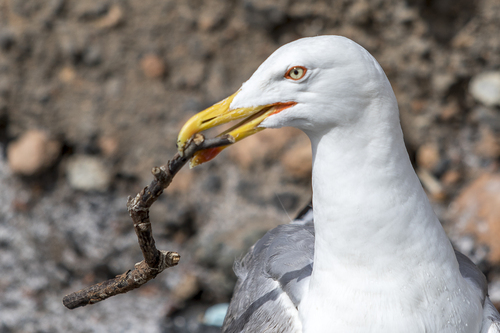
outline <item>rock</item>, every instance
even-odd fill
[[[438,94],[445,94],[449,89],[456,81],[456,79],[454,75],[448,73],[442,74],[437,74],[436,75],[432,77],[432,86],[434,91]]]
[[[469,90],[473,97],[480,102],[487,106],[492,106],[496,105],[500,106],[500,72],[487,72],[478,75],[472,78],[469,86]]]
[[[281,161],[286,171],[291,175],[298,178],[306,178],[311,176],[312,166],[312,156],[310,143],[305,139],[292,146],[291,148],[287,150],[281,159]]]
[[[66,166],[66,175],[70,186],[76,190],[91,191],[106,191],[111,183],[111,175],[110,171],[101,160],[97,157],[85,155],[76,155],[69,160]]]
[[[98,141],[98,145],[103,154],[108,157],[115,155],[118,149],[119,144],[118,142],[115,138],[111,137],[101,137]]]
[[[106,15],[100,19],[96,21],[96,25],[98,28],[105,29],[112,28],[118,26],[122,21],[124,16],[122,7],[116,4],[115,4],[110,7],[110,8]]]
[[[213,326],[222,327],[223,322],[225,317],[228,310],[229,304],[227,303],[220,303],[222,304],[217,304],[207,309],[204,315],[203,322],[206,325]]]
[[[436,144],[432,143],[428,143],[419,147],[416,154],[416,161],[418,166],[424,169],[431,171],[435,170],[438,166],[440,161],[440,157],[439,148]]]
[[[460,234],[465,235],[472,235],[479,244],[485,245],[490,249],[487,258],[491,263],[500,263],[500,232],[500,174],[496,173],[485,173],[461,191],[457,199],[453,202],[451,215],[452,219],[456,221],[456,226]]]
[[[60,70],[58,74],[58,78],[63,82],[66,83],[70,83],[74,81],[76,77],[76,72],[73,67],[67,66],[65,66]]]
[[[164,63],[161,58],[154,54],[147,54],[140,60],[140,65],[143,72],[146,77],[154,79],[155,78],[161,78],[165,74],[166,68]]]
[[[462,177],[461,173],[459,171],[455,170],[448,170],[442,175],[441,179],[441,183],[445,186],[448,187],[457,184],[458,182]]]
[[[197,24],[200,30],[205,31],[209,31],[220,25],[224,19],[225,11],[228,7],[222,2],[212,2],[209,6],[205,6],[201,12],[199,16]]]
[[[22,135],[19,139],[9,144],[7,153],[9,166],[13,172],[21,175],[30,176],[39,173],[53,164],[61,153],[61,144],[55,140],[51,140],[45,132],[36,130],[30,130]]]

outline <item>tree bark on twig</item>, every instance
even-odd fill
[[[176,174],[197,151],[228,145],[235,142],[231,135],[225,135],[211,139],[205,139],[202,134],[195,134],[187,144],[182,157],[178,152],[172,160],[160,167],[153,167],[152,172],[154,178],[152,182],[133,198],[128,198],[127,207],[132,220],[144,260],[136,264],[134,268],[112,279],[102,282],[67,295],[63,299],[63,303],[67,308],[72,309],[99,302],[115,295],[124,293],[137,288],[154,278],[165,269],[177,265],[181,256],[176,252],[158,250],[155,245],[149,214],[149,209],[169,185]]]

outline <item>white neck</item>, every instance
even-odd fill
[[[331,324],[350,332],[359,331],[412,332],[401,325],[420,320],[415,318],[421,304],[415,302],[423,297],[441,300],[446,296],[436,295],[426,289],[429,279],[434,289],[458,290],[464,280],[456,281],[460,275],[452,247],[432,209],[409,160],[399,122],[397,106],[394,98],[386,98],[368,107],[363,117],[352,126],[338,127],[320,135],[309,134],[313,151],[313,205],[315,224],[315,249],[314,262],[309,291],[300,306],[299,311],[305,332],[321,332]],[[391,318],[383,318],[388,307],[396,307],[398,315],[406,319],[399,322]],[[407,299],[398,299],[401,289],[407,288]],[[415,278],[427,275],[438,274],[440,279]]]

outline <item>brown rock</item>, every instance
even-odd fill
[[[51,166],[60,154],[61,145],[58,141],[52,140],[49,137],[45,132],[36,130],[30,130],[24,134],[17,140],[9,145],[7,153],[9,166],[14,173],[28,176],[36,174]]]
[[[59,79],[63,82],[66,83],[70,83],[74,81],[76,77],[76,73],[74,69],[73,68],[69,66],[66,66],[62,68],[58,74]]]
[[[281,160],[284,167],[287,172],[291,175],[295,177],[302,178],[310,177],[312,169],[312,158],[311,147],[309,142],[306,138],[305,140],[301,140],[291,147],[283,156]]]
[[[108,28],[112,28],[118,25],[122,22],[124,14],[123,15],[123,10],[119,5],[115,4],[109,10],[107,14],[96,22],[96,27],[104,29]]]
[[[500,225],[500,174],[485,173],[462,191],[458,198],[454,201],[453,206],[452,217],[456,222],[460,232],[463,234],[471,235],[480,243],[488,246],[489,250],[488,259],[494,263],[500,263]]]
[[[460,172],[456,170],[448,170],[442,175],[441,180],[442,184],[447,187],[450,186],[454,185],[460,180],[462,176]]]
[[[285,128],[277,130],[273,129],[268,129],[249,137],[234,145],[229,150],[229,156],[241,166],[246,168],[259,163],[275,154],[279,153],[293,138],[301,134],[299,130],[292,128]]]
[[[428,143],[421,146],[419,148],[416,155],[416,161],[418,166],[424,169],[432,171],[436,168],[440,160],[439,148],[436,144],[432,143]]]
[[[98,145],[104,155],[108,157],[115,155],[118,149],[118,142],[115,138],[111,137],[101,137],[98,142]]]
[[[164,62],[157,55],[153,54],[147,54],[141,59],[140,64],[142,70],[145,76],[149,78],[158,78],[162,77],[165,73],[166,69]]]

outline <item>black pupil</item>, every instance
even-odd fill
[[[295,75],[298,75],[299,73],[298,69],[295,69],[294,72]]]

